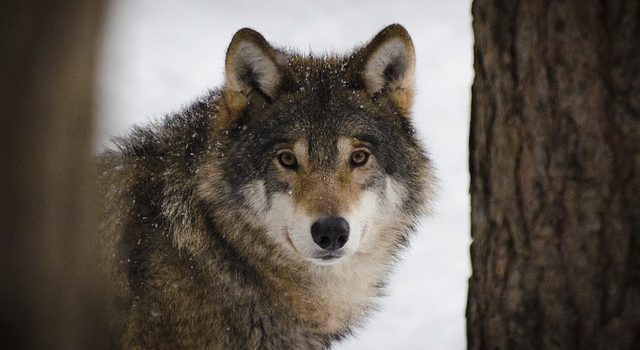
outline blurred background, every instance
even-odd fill
[[[124,133],[132,126],[180,109],[210,89],[222,85],[225,50],[234,32],[244,26],[259,30],[273,45],[307,53],[345,52],[371,38],[386,25],[397,22],[405,26],[413,37],[417,58],[417,90],[413,112],[415,122],[438,170],[439,192],[432,216],[425,219],[389,284],[389,295],[381,300],[381,308],[355,336],[337,345],[335,349],[463,349],[465,345],[465,309],[468,277],[470,273],[469,253],[468,140],[470,89],[472,78],[472,41],[470,0],[360,1],[205,1],[113,0],[107,9],[103,43],[98,70],[96,152],[110,146],[109,138]]]

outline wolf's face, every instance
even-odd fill
[[[236,134],[237,140],[230,152],[241,157],[229,168],[239,179],[251,181],[238,184],[239,191],[255,213],[256,218],[279,243],[307,259],[320,264],[332,263],[357,251],[362,240],[369,238],[395,221],[409,189],[398,176],[402,167],[412,168],[411,162],[424,162],[419,152],[405,148],[413,146],[410,140],[391,139],[408,132],[400,119],[377,108],[367,97],[352,91],[333,88],[330,93],[319,97],[316,92],[292,93],[273,103],[260,118],[244,124]],[[419,158],[408,159],[412,155]]]
[[[367,46],[344,58],[323,58],[303,57],[274,50],[257,32],[245,29],[236,34],[228,50],[226,71],[227,81],[224,92],[227,112],[217,126],[223,139],[216,147],[227,184],[237,196],[244,217],[254,225],[264,229],[269,238],[285,252],[319,265],[329,265],[344,261],[350,256],[384,247],[388,250],[404,242],[407,229],[423,207],[430,175],[428,161],[414,134],[408,115],[412,95],[414,67],[413,47],[406,31],[401,26],[391,26],[384,30]]]

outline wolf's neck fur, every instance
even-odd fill
[[[278,299],[284,302],[290,303],[292,313],[307,326],[309,332],[326,334],[343,333],[361,323],[368,312],[376,306],[376,299],[381,293],[381,284],[387,268],[381,258],[368,255],[357,254],[331,266],[312,266],[310,262],[298,273],[305,274],[306,284],[299,284],[285,276],[275,276],[273,286],[278,292]]]

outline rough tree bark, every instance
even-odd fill
[[[93,209],[92,126],[93,76],[104,0],[62,0],[58,1],[26,0],[22,1],[3,1],[0,7],[0,50],[1,54],[0,75],[0,220],[0,339],[1,349],[98,349],[106,347],[104,305],[94,268],[98,257],[91,248],[96,240]]]
[[[473,5],[474,52],[476,77],[473,86],[470,145],[472,243],[471,247],[472,269],[467,310],[468,344],[470,349],[640,349],[640,1],[636,0],[474,0]]]

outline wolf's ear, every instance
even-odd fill
[[[357,51],[350,60],[350,68],[361,86],[374,98],[390,102],[406,116],[411,106],[414,91],[415,69],[415,50],[411,39],[406,29],[398,24],[392,24],[381,31],[363,48]]]
[[[234,35],[226,53],[225,68],[225,98],[230,109],[235,112],[242,109],[253,95],[258,95],[270,101],[276,98],[282,86],[285,75],[283,65],[284,55],[273,48],[269,44],[261,34],[249,28],[243,28]]]

